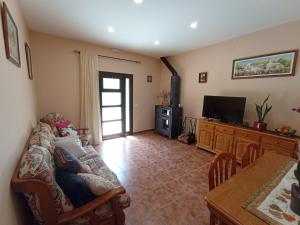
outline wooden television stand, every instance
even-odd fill
[[[274,151],[280,154],[292,157],[297,159],[298,145],[299,138],[281,136],[269,131],[263,132],[257,131],[252,129],[220,122],[211,121],[204,119],[198,119],[197,129],[198,129],[197,147],[207,150],[214,153],[228,152],[234,154],[236,157],[238,162],[241,162],[242,157],[244,153],[246,146],[251,143],[254,143],[260,146],[260,149],[265,152],[268,151]]]

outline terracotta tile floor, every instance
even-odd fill
[[[213,158],[212,154],[196,148],[195,146],[186,145],[174,140],[167,139],[151,132],[147,132],[139,135],[105,141],[99,146],[101,156],[109,167],[118,175],[120,181],[124,186],[132,199],[132,203],[130,207],[125,210],[126,216],[126,225],[204,225],[209,224],[209,215],[205,201],[205,196],[208,191],[208,180],[207,176],[209,165]]]

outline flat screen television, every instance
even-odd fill
[[[226,123],[242,124],[243,122],[244,113],[245,109],[246,99],[245,97],[237,97],[217,96],[204,96],[203,111],[202,116],[210,119],[214,119],[219,120]]]

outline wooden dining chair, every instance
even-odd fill
[[[227,180],[232,176],[236,174],[236,158],[233,154],[227,153],[221,153],[216,156],[216,157],[210,166],[208,175],[209,183],[209,191],[210,191],[220,184]]]
[[[244,168],[250,164],[251,164],[263,154],[263,152],[260,152],[259,146],[256,144],[253,143],[248,145],[246,150],[242,157],[241,167]]]
[[[216,187],[231,177],[236,174],[236,158],[233,154],[227,153],[221,153],[216,156],[216,157],[210,166],[208,175],[209,185],[209,191],[213,190]],[[218,217],[211,212],[210,213],[210,225],[214,225],[217,224],[219,225],[224,224],[219,221]]]

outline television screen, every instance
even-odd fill
[[[244,115],[246,99],[245,97],[237,97],[215,96],[204,96],[203,111],[202,116],[210,119],[214,119],[219,120],[223,122],[229,123],[242,124]]]

